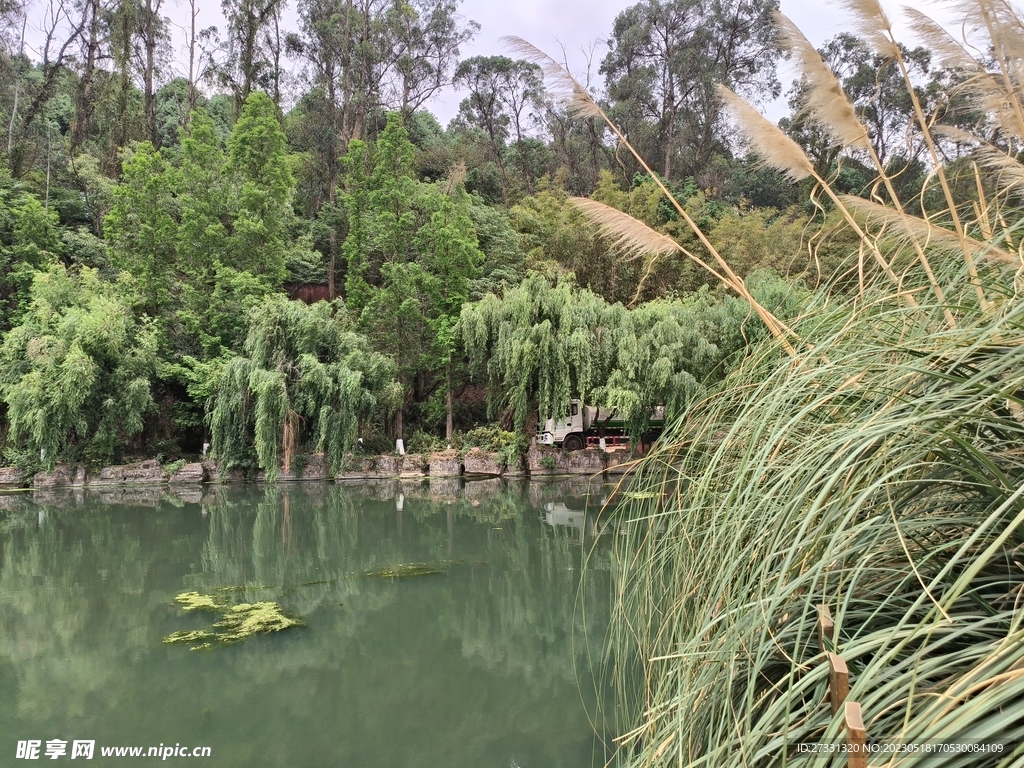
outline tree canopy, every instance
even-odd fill
[[[0,156],[0,330],[12,361],[0,412],[0,435],[15,454],[104,461],[119,455],[193,455],[211,439],[225,460],[253,470],[303,450],[328,450],[335,465],[356,435],[380,448],[402,438],[426,445],[495,418],[523,430],[537,408],[554,414],[570,396],[629,412],[638,431],[654,403],[679,414],[762,335],[770,313],[789,318],[805,289],[831,283],[840,291],[858,290],[877,272],[900,272],[880,254],[894,230],[884,230],[870,248],[860,236],[877,206],[900,197],[907,215],[922,209],[939,242],[983,237],[991,221],[957,227],[950,210],[984,210],[993,197],[1016,200],[953,131],[926,141],[918,125],[983,126],[989,153],[1017,148],[1006,109],[985,121],[985,103],[966,98],[970,83],[991,83],[1000,61],[968,62],[918,46],[879,51],[876,39],[843,34],[821,47],[869,140],[843,146],[809,105],[814,83],[805,75],[790,92],[793,113],[782,123],[818,177],[796,182],[744,142],[720,111],[719,85],[759,99],[778,93],[772,0],[726,4],[691,0],[640,0],[622,9],[609,31],[609,49],[580,80],[596,100],[581,113],[561,99],[565,78],[529,45],[462,58],[460,50],[478,31],[457,0],[299,0],[294,30],[284,0],[225,0],[226,29],[183,28],[187,60],[174,67],[164,1],[54,5],[38,55],[21,41],[22,6],[0,5],[0,103],[6,141]],[[118,350],[138,348],[148,395],[119,407],[123,421],[105,421],[106,398],[82,395],[83,420],[75,423],[24,376],[54,377],[81,357],[33,358],[34,338],[65,338],[38,315],[41,287],[59,282],[73,295],[52,312],[76,317],[100,310],[129,318]],[[312,317],[340,339],[318,353],[297,345],[273,358],[257,355],[256,322],[279,329],[308,326]],[[460,89],[458,115],[445,127],[428,111],[433,97],[455,84]],[[625,241],[594,223],[581,198],[633,228]],[[89,360],[99,370],[128,364],[118,353]],[[29,427],[54,407],[53,434]],[[313,410],[326,402],[335,420],[319,428]],[[357,371],[367,394],[355,396],[345,372]],[[357,351],[347,369],[329,369]]]

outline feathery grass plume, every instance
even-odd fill
[[[918,10],[906,6],[905,10],[911,30],[933,53],[937,53],[939,62],[944,66],[959,70],[966,77],[965,81],[956,87],[955,91],[964,95],[972,102],[1005,132],[1020,139],[1024,137],[1024,120],[1019,109],[1019,97],[1016,86],[1007,87],[1007,78],[989,72],[969,53],[965,47],[932,19]],[[966,11],[968,18],[974,18],[974,27],[984,26],[984,20],[978,18],[975,3],[970,3]]]
[[[854,27],[858,35],[866,41],[880,54],[886,58],[895,59],[900,57],[899,49],[893,38],[891,24],[886,14],[877,0],[842,0],[841,5],[851,13],[854,19]]]
[[[970,154],[981,166],[992,172],[995,176],[997,186],[1004,191],[1017,191],[1024,183],[1024,164],[1003,150],[966,131],[950,126],[936,126],[934,130],[936,134],[943,136],[960,144],[976,145]]]
[[[1024,185],[1024,164],[995,147],[987,144],[983,144],[977,148],[973,154],[980,166],[987,169],[995,174],[998,186],[1005,191],[1015,191],[1019,193]]]
[[[826,195],[832,200],[848,223],[867,248],[873,258],[897,288],[906,302],[915,307],[917,302],[912,295],[903,291],[901,279],[895,274],[875,243],[861,228],[829,184],[817,174],[801,148],[777,126],[771,123],[748,103],[725,86],[718,84],[717,89],[720,96],[733,113],[738,125],[753,147],[763,158],[766,163],[796,180],[812,176],[819,184]]]
[[[682,253],[718,279],[724,286],[738,291],[736,284],[695,254],[667,235],[658,232],[634,217],[617,209],[595,200],[574,197],[569,200],[606,235],[613,239],[613,245],[630,255],[630,259],[645,254],[651,254],[652,258],[648,261],[646,270],[639,281],[630,306],[638,301],[645,283],[652,273],[657,256],[675,251]]]
[[[983,69],[964,47],[946,30],[926,14],[911,6],[904,6],[903,11],[907,19],[907,24],[916,37],[920,39],[932,54],[935,61],[943,66],[967,73],[982,73]]]
[[[807,86],[807,111],[811,117],[828,129],[842,149],[851,147],[865,151],[871,159],[891,199],[898,209],[902,212],[902,205],[888,173],[871,143],[867,129],[858,118],[838,79],[799,29],[783,14],[776,12],[774,18],[779,29],[780,39],[799,59],[803,76]],[[933,292],[940,303],[945,303],[944,293],[937,281],[924,249],[916,241],[913,246]],[[955,318],[950,310],[945,313],[947,325],[955,327]],[[863,274],[863,259],[859,263],[859,274]]]
[[[925,115],[906,61],[900,48],[896,43],[888,18],[877,0],[845,0],[843,4],[853,13],[858,29],[879,54],[896,62],[899,67],[921,136],[927,148],[947,205],[947,211],[956,232],[963,242],[963,256],[979,303],[984,310],[992,307],[982,286],[970,248],[966,241],[967,235],[957,209],[951,187],[945,173],[942,160],[931,131],[932,121]],[[930,270],[924,261],[926,270]]]
[[[763,159],[764,163],[778,170],[794,181],[799,181],[815,174],[813,166],[800,146],[780,129],[766,119],[745,100],[723,85],[718,85],[717,90],[720,98],[732,112],[752,147]]]
[[[569,201],[582,212],[608,236],[613,240],[614,246],[633,256],[649,253],[662,254],[680,250],[680,245],[669,236],[658,232],[633,216],[598,201],[586,198],[572,197]]]
[[[851,104],[846,96],[838,79],[808,40],[790,19],[780,12],[775,12],[774,19],[779,31],[780,42],[797,57],[808,88],[806,111],[812,118],[829,129],[841,146],[872,149],[866,128],[857,117]]]
[[[873,201],[850,195],[841,195],[840,199],[851,210],[856,212],[869,224],[894,227],[925,247],[943,251],[952,254],[960,254],[964,243],[970,247],[973,256],[994,264],[1016,267],[1020,266],[1020,257],[1001,248],[991,241],[983,241],[970,237],[962,238],[952,231],[935,225],[925,219],[901,212]]]
[[[610,123],[607,116],[582,85],[571,74],[567,69],[545,53],[522,38],[515,36],[505,36],[500,39],[517,55],[540,66],[545,74],[545,88],[559,100],[566,103],[570,115],[582,119],[592,117],[599,117]]]
[[[1014,94],[1007,91],[1002,78],[987,71],[968,51],[963,45],[931,18],[915,8],[903,7],[911,30],[933,54],[941,65],[958,71],[965,77],[964,81],[953,89],[956,93],[963,94],[1004,131],[1010,135],[1020,138],[1024,136],[1018,114],[1013,107]]]
[[[987,33],[992,45],[994,57],[1006,79],[1004,84],[1009,93],[1018,93],[1024,74],[1021,68],[1024,63],[1024,22],[1015,7],[1005,0],[974,0],[970,2],[960,0],[953,5],[963,13],[968,31]]]

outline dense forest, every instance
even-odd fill
[[[598,116],[580,116],[561,98],[537,56],[492,55],[460,59],[459,50],[480,28],[461,15],[458,0],[298,0],[298,29],[283,28],[283,0],[222,0],[225,29],[196,30],[193,0],[186,77],[171,77],[170,21],[161,0],[52,0],[46,4],[0,3],[0,113],[7,137],[0,168],[0,429],[5,462],[29,468],[71,460],[97,464],[136,457],[197,455],[204,441],[233,466],[274,470],[282,458],[306,450],[327,451],[335,468],[361,439],[364,450],[390,451],[399,437],[413,450],[432,450],[488,423],[521,435],[574,396],[621,409],[639,432],[652,405],[665,404],[670,418],[734,367],[751,343],[769,334],[763,317],[792,318],[818,285],[853,291],[866,280],[861,239],[820,187],[885,203],[895,195],[919,200],[924,213],[946,203],[931,181],[937,159],[958,191],[984,197],[955,129],[979,125],[978,105],[958,95],[964,72],[923,47],[885,56],[869,40],[842,33],[820,49],[868,133],[863,145],[842,147],[814,115],[813,90],[805,78],[787,87],[791,114],[780,125],[805,153],[815,173],[799,178],[766,165],[734,129],[716,87],[761,100],[781,94],[772,1],[642,0],[619,13],[591,84],[595,102],[621,133]],[[594,224],[581,197],[628,214],[679,246],[659,251],[632,247]],[[465,94],[456,118],[443,127],[429,111],[430,97],[452,85]],[[929,145],[913,129],[919,111],[950,130]],[[703,266],[721,256],[737,274],[738,291]],[[45,40],[30,56],[25,25],[42,27]],[[508,440],[493,428],[475,431],[477,440]],[[879,187],[878,166],[892,183]]]

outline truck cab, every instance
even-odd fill
[[[551,418],[538,423],[537,442],[543,445],[562,448],[568,451],[580,450],[590,445],[605,447],[605,440],[618,446],[629,446],[629,441],[624,417],[613,410],[584,405],[580,399],[571,399],[562,417]],[[664,406],[656,406],[650,416],[650,429],[647,434],[651,439],[659,433],[664,422]]]
[[[546,420],[543,424],[538,423],[538,442],[543,445],[554,446],[561,446],[567,450],[578,450],[584,447],[583,436],[589,424],[584,426],[584,408],[580,400],[572,398],[563,417]],[[568,438],[569,445],[564,444]]]

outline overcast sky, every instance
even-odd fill
[[[637,1],[629,0],[463,0],[461,10],[463,17],[480,23],[481,29],[475,39],[461,48],[462,59],[477,55],[510,55],[500,38],[510,35],[522,37],[561,61],[563,48],[574,73],[582,80],[588,69],[587,52],[592,52],[592,76],[598,89],[604,85],[598,71],[617,14]],[[823,0],[781,0],[781,8],[816,46],[847,28],[845,12],[837,4]],[[189,9],[187,0],[165,0],[164,11],[178,27],[174,36],[174,49],[178,61],[187,61],[187,53],[184,49],[184,29],[188,24]],[[462,95],[449,90],[434,99],[428,106],[444,126],[456,114]],[[225,24],[220,8],[220,0],[199,0],[199,29],[216,25],[223,33]],[[298,30],[295,0],[287,0],[288,6],[283,23],[284,31]],[[765,114],[775,121],[786,115],[785,99],[764,106]],[[784,91],[788,89],[795,74],[783,63],[780,75]],[[891,1],[883,0],[884,5],[897,22],[898,6]],[[30,29],[39,23],[30,16],[29,40],[40,37]],[[187,67],[177,64],[175,74],[185,74]],[[35,0],[37,9],[44,4],[40,0]]]
[[[480,34],[462,49],[463,56],[508,54],[500,38],[511,35],[523,38],[560,61],[563,46],[574,72],[581,80],[587,69],[587,52],[593,50],[592,74],[597,86],[603,86],[603,80],[597,71],[607,50],[606,42],[611,33],[615,16],[635,3],[628,0],[464,0],[463,15],[481,24]],[[830,7],[812,0],[781,0],[781,10],[794,21],[816,46],[843,30],[841,21],[843,14],[836,6]],[[457,112],[460,96],[450,91],[434,102],[432,109],[443,125]],[[781,74],[785,91],[793,75]]]

